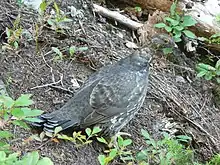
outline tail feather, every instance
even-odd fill
[[[43,130],[49,132],[53,133],[56,127],[62,127],[62,130],[65,130],[71,127],[75,127],[76,125],[76,128],[79,124],[79,121],[77,120],[73,120],[63,119],[56,116],[58,115],[50,114],[44,114],[38,117],[41,120],[38,122],[31,123],[32,126],[37,127],[43,128]]]

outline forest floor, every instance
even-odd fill
[[[77,16],[72,17],[73,21],[68,24],[69,29],[65,29],[66,35],[59,35],[54,31],[45,27],[39,31],[38,44],[36,44],[35,39],[28,40],[24,37],[17,50],[1,50],[0,55],[0,76],[5,82],[9,95],[14,98],[26,93],[33,95],[34,107],[42,110],[46,112],[51,112],[60,108],[67,100],[71,98],[75,91],[74,87],[73,80],[77,80],[80,86],[89,75],[102,66],[114,62],[123,57],[133,52],[131,48],[126,47],[126,41],[134,41],[131,31],[123,27],[118,27],[110,22],[102,21],[101,18],[93,13],[89,1],[83,0],[61,0],[57,3],[65,13],[69,11],[69,6],[74,6],[79,12]],[[214,153],[219,151],[220,145],[220,110],[214,105],[212,90],[209,83],[197,78],[194,69],[183,66],[181,72],[176,68],[180,68],[163,58],[155,57],[151,66],[149,90],[143,106],[140,111],[135,117],[122,131],[130,134],[133,141],[132,150],[139,150],[144,144],[140,129],[146,129],[155,139],[161,137],[161,132],[165,131],[175,134],[184,134],[192,137],[192,146],[198,154],[201,160],[208,160]],[[34,141],[25,144],[22,142],[33,134],[17,127],[13,128],[16,137],[13,143],[14,149],[23,153],[35,150],[39,150],[41,155],[50,157],[56,165],[70,164],[81,165],[90,164],[94,165],[98,164],[97,156],[100,154],[101,150],[98,145],[93,142],[92,144],[77,148],[70,142],[61,141],[58,143],[53,142],[45,143]],[[10,3],[6,0],[2,0],[0,8],[0,24],[1,43],[6,42],[6,35],[4,32],[6,27],[11,27],[19,12],[21,13],[21,25],[23,29],[27,29],[30,33],[34,33],[36,23],[38,18],[38,13],[32,9],[24,8],[19,8],[15,2]],[[88,47],[86,51],[77,52],[71,58],[67,50],[69,46],[82,47]],[[50,49],[53,47],[59,48],[63,54],[63,60],[57,59],[57,55]],[[63,88],[67,90],[59,89]]]

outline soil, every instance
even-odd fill
[[[82,13],[72,18],[73,22],[69,24],[65,35],[57,35],[56,32],[46,27],[42,29],[38,39],[38,46],[34,39],[29,41],[24,36],[17,50],[1,50],[0,63],[0,75],[6,85],[7,90],[11,97],[16,98],[25,93],[29,93],[33,95],[34,107],[49,112],[59,109],[74,93],[75,89],[71,80],[76,79],[80,84],[92,73],[101,66],[112,63],[134,51],[130,48],[127,48],[125,44],[127,40],[133,42],[137,40],[133,37],[132,32],[124,27],[118,27],[92,12],[90,1],[80,0],[59,0],[58,4],[64,12],[67,12],[69,6],[73,6]],[[145,129],[155,138],[161,137],[161,132],[166,131],[172,134],[187,134],[193,138],[192,145],[198,153],[199,160],[208,160],[214,153],[219,152],[220,112],[214,103],[210,83],[196,79],[195,73],[192,68],[186,69],[188,66],[182,68],[172,64],[166,60],[158,56],[153,62],[151,67],[149,91],[143,107],[133,120],[122,131],[129,133],[134,142],[132,148],[134,150],[138,150],[145,145],[140,133],[141,129]],[[28,139],[35,131],[29,132],[17,127],[12,127],[16,137],[12,144],[15,150],[20,151],[24,154],[30,151],[39,150],[41,155],[50,157],[56,165],[72,164],[81,165],[89,164],[94,165],[98,164],[97,157],[103,148],[95,142],[82,147],[76,147],[70,142],[60,141],[59,143],[51,142],[42,142],[32,141],[24,143],[24,139]],[[19,8],[15,1],[2,0],[0,11],[0,19],[1,23],[0,30],[2,43],[6,41],[6,37],[4,32],[6,27],[12,27],[12,23],[17,16],[19,11],[21,12],[21,24],[23,29],[27,29],[30,33],[34,33],[35,25],[38,14],[34,10],[27,8]],[[88,47],[88,50],[81,52],[76,52],[72,58],[66,49],[70,46],[83,47]],[[60,49],[64,55],[63,60],[55,60],[56,55],[51,51],[51,47],[56,47]],[[52,82],[56,87],[50,87]],[[112,164],[120,164],[117,161]]]

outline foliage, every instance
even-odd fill
[[[23,121],[35,122],[39,121],[39,119],[35,117],[43,113],[43,111],[36,109],[32,109],[27,107],[33,104],[33,101],[30,99],[31,95],[29,94],[22,94],[18,99],[14,100],[11,97],[2,95],[0,97],[0,117],[4,124],[4,125],[8,124],[12,124],[17,125],[23,128],[27,129],[29,128],[25,122]]]
[[[7,43],[9,44],[4,47],[3,48],[3,49],[12,47],[13,48],[18,49],[20,40],[21,40],[22,35],[23,31],[22,27],[20,25],[20,16],[19,14],[13,24],[13,27],[11,29],[7,27],[6,28],[5,32],[7,36]]]
[[[33,104],[33,101],[29,98],[32,96],[28,94],[24,94],[14,101],[11,97],[3,95],[0,95],[0,114],[1,128],[3,128],[7,125],[13,124],[21,127],[26,129],[30,128],[27,125],[24,121],[32,122],[36,122],[40,120],[35,117],[43,113],[43,111],[36,109],[32,109],[28,107]],[[39,160],[39,155],[36,151],[29,153],[20,159],[19,158],[20,155],[19,152],[12,153],[10,146],[7,142],[15,135],[9,131],[5,130],[1,130],[0,133],[0,164],[3,165],[12,165],[10,164],[19,165],[27,164],[34,165],[51,165],[53,164],[51,160],[49,158],[45,157]]]
[[[111,138],[110,142],[108,142],[102,137],[97,137],[97,139],[98,141],[107,145],[109,149],[104,151],[107,155],[103,155],[103,154],[98,156],[99,163],[102,165],[106,165],[108,164],[112,161],[118,157],[124,162],[134,160],[133,156],[131,151],[127,149],[127,145],[128,146],[132,144],[132,140],[130,139],[122,139],[124,138],[120,135],[117,135],[117,134]]]
[[[57,32],[61,33],[65,33],[63,29],[69,29],[69,27],[65,25],[68,22],[72,22],[72,19],[67,18],[65,13],[62,11],[60,9],[56,2],[55,1],[53,6],[55,10],[53,14],[52,13],[47,21],[47,22],[51,27],[51,29],[55,30]]]
[[[220,60],[218,60],[215,65],[215,67],[212,66],[207,64],[201,63],[198,64],[197,67],[196,66],[198,72],[197,77],[203,77],[207,80],[212,80],[210,79],[216,78],[214,79],[218,82],[216,83],[220,83]]]
[[[164,18],[164,23],[159,23],[155,24],[155,27],[158,28],[164,28],[168,33],[172,34],[173,37],[175,42],[179,42],[182,41],[181,37],[183,34],[190,38],[196,38],[195,34],[189,30],[188,31],[188,27],[193,26],[197,23],[191,16],[186,15],[180,16],[176,11],[177,1],[176,1],[171,5],[170,12],[170,16]]]
[[[62,134],[58,133],[61,131],[62,131],[62,127],[56,127],[54,133],[52,133],[46,132],[46,135],[52,138],[56,138],[57,137],[59,139],[67,140],[72,142],[77,146],[79,146],[77,147],[84,145],[89,144],[93,141],[91,139],[94,137],[98,136],[97,134],[101,132],[101,129],[98,127],[94,127],[93,129],[87,128],[86,127],[85,133],[86,131],[86,135],[84,135],[83,136],[82,131],[77,132],[75,131],[74,130],[73,135],[72,137]]]
[[[73,58],[75,54],[76,53],[80,53],[84,51],[88,50],[88,47],[80,47],[72,46],[68,48],[69,54],[71,59],[72,58]],[[54,60],[56,61],[61,60],[63,60],[64,56],[65,56],[61,51],[60,49],[56,47],[52,47],[52,50],[55,54]]]
[[[220,33],[216,33],[212,35],[208,38],[203,37],[199,37],[199,40],[207,42],[210,44],[220,44]]]
[[[193,154],[192,150],[189,149],[184,147],[180,142],[188,142],[191,138],[187,136],[181,135],[182,136],[177,136],[175,139],[169,136],[168,134],[164,133],[164,138],[161,140],[155,141],[157,140],[152,139],[147,131],[143,130],[141,130],[142,134],[144,137],[147,145],[146,149],[145,149],[141,151],[137,154],[137,161],[142,164],[158,164],[165,165],[174,164],[174,163],[179,165],[184,164],[192,164],[193,158]]]
[[[13,165],[11,164],[16,165],[53,165],[53,163],[49,158],[45,157],[44,157],[41,159],[39,159],[40,157],[37,151],[36,151],[29,153],[23,157],[21,158],[23,159],[19,159],[19,153],[15,153],[9,154],[7,155],[4,151],[0,151],[0,164],[3,165]]]
[[[208,161],[210,162],[206,164],[209,165],[219,165],[220,163],[220,154],[215,154],[217,155],[214,155],[210,161]]]

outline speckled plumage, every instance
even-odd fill
[[[44,114],[40,117],[42,122],[38,123],[34,123],[34,125],[40,126],[44,127],[44,130],[52,132],[55,127],[61,126],[64,130],[71,127],[76,127],[85,128],[94,125],[99,125],[105,130],[109,133],[117,132],[132,119],[135,113],[139,110],[142,105],[146,95],[147,91],[149,67],[149,57],[144,53],[140,51],[135,52],[127,57],[122,59],[113,65],[109,65],[102,68],[98,71],[89,77],[89,78],[73,97],[60,109],[49,114]]]

